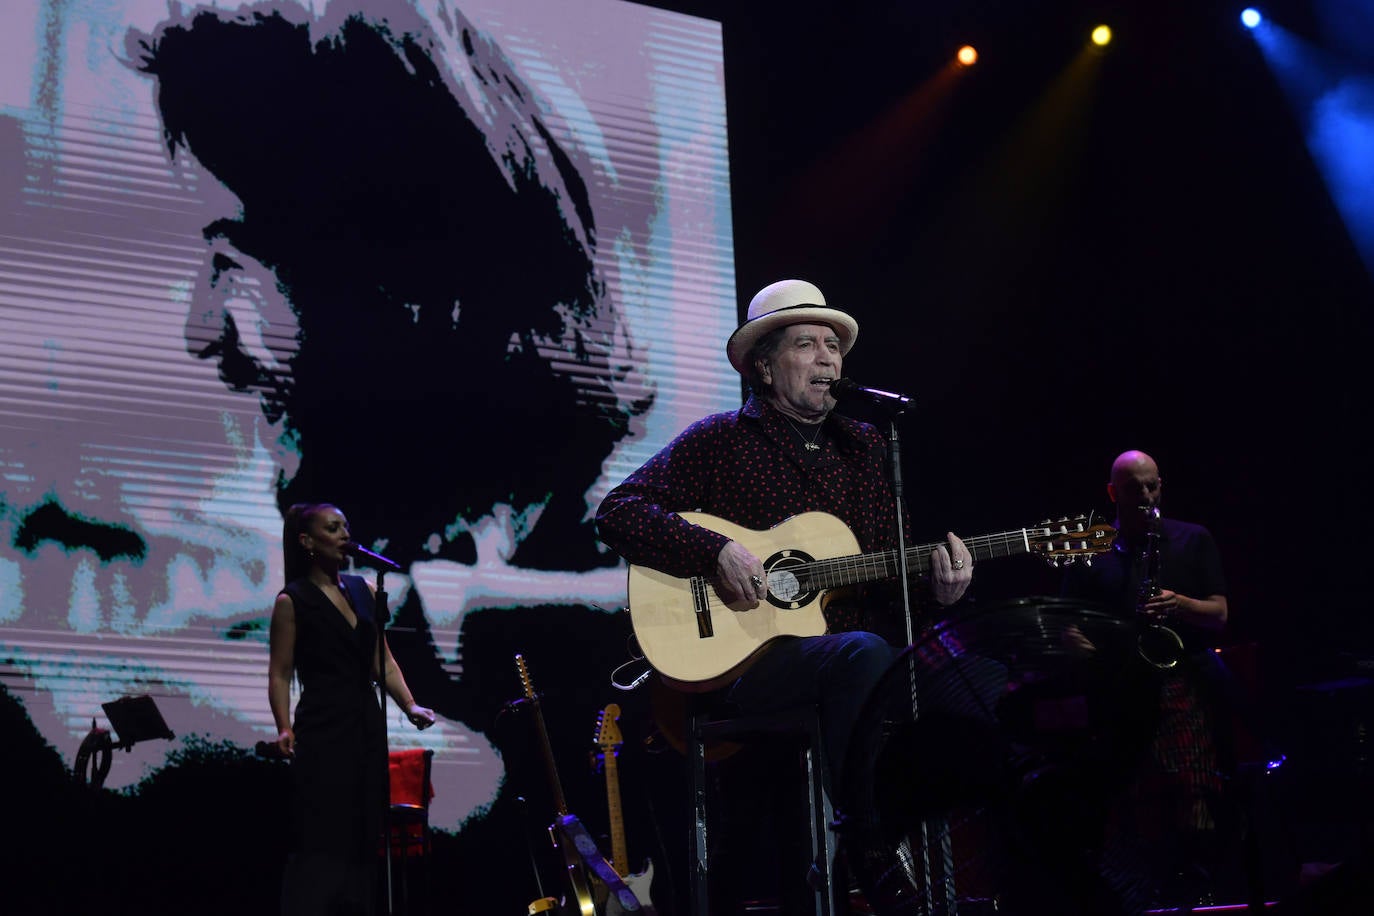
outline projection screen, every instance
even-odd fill
[[[266,701],[267,614],[282,583],[281,512],[295,500],[338,500],[360,541],[403,564],[385,580],[393,607],[420,613],[444,677],[463,688],[465,615],[567,603],[611,612],[624,603],[625,570],[595,542],[589,520],[604,492],[694,418],[738,405],[738,381],[721,357],[736,318],[720,24],[616,0],[337,0],[192,6],[157,0],[50,0],[6,6],[0,21],[0,537],[0,680],[66,762],[108,700],[150,693],[175,734],[248,745],[276,735]],[[456,716],[418,733],[389,709],[392,746],[436,749],[433,825],[454,830],[496,796],[504,765],[478,726]],[[178,742],[147,741],[117,761],[106,786],[128,786],[162,764]]]

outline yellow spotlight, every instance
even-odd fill
[[[977,50],[970,45],[964,45],[958,51],[956,56],[959,63],[966,67],[972,66],[977,61],[978,55]]]
[[[1109,27],[1105,25],[1099,25],[1091,32],[1091,39],[1094,44],[1100,47],[1106,46],[1112,40],[1112,33]]]

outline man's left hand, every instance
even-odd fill
[[[946,606],[953,604],[961,598],[971,581],[973,573],[973,562],[971,554],[962,541],[950,531],[947,535],[947,544],[937,547],[932,553],[932,585],[935,598],[939,604]]]

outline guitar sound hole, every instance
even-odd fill
[[[768,573],[768,587],[770,595],[774,598],[788,602],[794,601],[801,592],[801,585],[796,575],[786,569],[776,569]]]

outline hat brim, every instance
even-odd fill
[[[764,335],[777,328],[790,325],[808,323],[823,324],[832,328],[838,334],[841,355],[847,355],[857,337],[858,327],[856,320],[846,313],[829,307],[806,305],[800,305],[778,309],[744,323],[728,339],[726,347],[727,356],[732,366],[742,374],[746,371],[744,361],[752,347]]]

